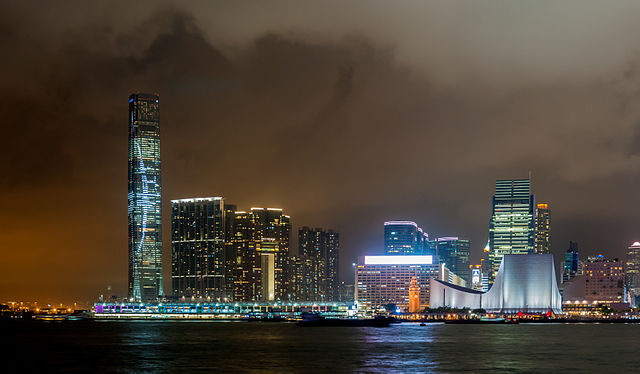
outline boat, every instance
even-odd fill
[[[318,314],[312,313],[307,314],[303,314],[303,319],[297,323],[298,326],[309,327],[339,326],[340,327],[387,327],[394,322],[394,318],[385,316],[377,316],[373,318],[326,318]]]

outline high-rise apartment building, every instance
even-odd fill
[[[415,222],[409,221],[388,221],[384,223],[384,247],[386,255],[420,255],[425,253],[429,239],[427,234]]]
[[[547,203],[540,203],[536,205],[535,232],[535,253],[540,254],[550,254],[550,218],[549,207]]]
[[[235,212],[233,236],[231,240],[235,251],[236,261],[234,280],[234,300],[239,301],[254,301],[287,300],[290,287],[288,276],[290,217],[283,214],[281,209],[269,208],[253,208],[248,212],[241,211]]]
[[[327,276],[326,281],[326,290],[327,300],[338,300],[340,294],[339,279],[339,234],[333,230],[327,230],[326,235],[327,256],[326,257],[327,268],[326,272]]]
[[[339,239],[338,233],[332,230],[326,231],[320,228],[312,229],[308,227],[302,227],[298,232],[299,254],[303,262],[304,270],[305,285],[303,293],[305,300],[336,300],[339,295],[338,288],[338,261]]]
[[[325,297],[326,289],[325,285],[326,275],[326,237],[321,229],[312,229],[308,227],[302,227],[298,232],[298,243],[299,247],[298,252],[303,260],[304,276],[306,285],[303,290],[304,300],[320,300]]]
[[[163,295],[162,254],[162,219],[161,186],[160,132],[159,121],[159,99],[158,95],[136,93],[129,96],[128,177],[128,244],[129,260],[128,293],[130,298],[136,301],[152,301]]]
[[[288,276],[289,284],[289,290],[287,294],[287,300],[302,301],[309,301],[307,294],[308,285],[306,281],[305,270],[307,266],[305,259],[299,256],[294,256],[289,258]]]
[[[470,241],[465,239],[460,239],[457,237],[442,237],[436,239],[437,245],[437,254],[440,264],[445,264],[448,269],[463,279],[467,282],[470,282]]]
[[[172,251],[172,286],[174,296],[189,298],[224,298],[228,296],[227,292],[225,274],[225,238],[226,232],[225,205],[221,196],[212,198],[200,198],[172,200],[172,211],[171,215],[172,229],[171,245]]]
[[[632,307],[636,307],[640,301],[640,242],[635,242],[630,246],[629,246],[626,253],[625,268],[625,280],[627,289],[629,296],[629,301]]]
[[[535,236],[534,215],[535,197],[531,193],[531,184],[530,179],[514,179],[512,180],[497,180],[495,186],[495,194],[492,198],[492,208],[489,233],[491,272],[489,276],[492,283],[498,271],[502,258],[506,254],[528,254],[534,252]]]
[[[224,220],[225,236],[224,234],[225,242],[224,246],[225,248],[225,263],[224,267],[225,281],[225,295],[228,300],[233,300],[234,296],[234,277],[237,264],[237,258],[235,248],[233,244],[233,236],[235,213],[237,209],[236,205],[224,202]]]

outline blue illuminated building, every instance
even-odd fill
[[[138,301],[152,301],[163,295],[162,276],[161,179],[160,141],[159,122],[159,99],[157,95],[136,93],[129,96],[129,135],[128,158],[128,233],[129,267],[128,290],[129,298]]]
[[[423,255],[427,250],[427,246],[429,241],[428,234],[423,231],[415,222],[409,221],[388,221],[384,223],[384,245],[385,255]]]
[[[465,239],[461,239],[457,237],[442,237],[436,239],[437,245],[437,253],[440,263],[445,265],[451,271],[462,278],[467,282],[470,282],[470,241]]]

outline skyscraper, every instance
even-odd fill
[[[415,222],[409,221],[388,221],[384,223],[384,247],[386,255],[420,255],[425,253],[428,240],[428,234],[423,231]]]
[[[579,260],[578,243],[571,241],[569,243],[569,249],[566,251],[564,260],[562,264],[562,276],[561,283],[567,282],[572,279],[579,275],[583,275],[583,263]]]
[[[495,193],[492,199],[492,209],[489,232],[491,271],[489,275],[491,283],[498,271],[502,258],[506,254],[524,254],[533,253],[535,238],[534,215],[535,197],[531,193],[531,184],[530,179],[516,179],[512,180],[496,180]]]
[[[326,289],[327,299],[333,301],[338,300],[339,294],[339,234],[331,229],[326,232],[327,240],[326,239],[327,250],[327,268]]]
[[[172,250],[172,286],[174,296],[182,297],[211,298],[223,298],[227,296],[225,277],[225,236],[226,232],[225,205],[221,197],[201,198],[172,200],[172,236],[171,240]]]
[[[235,213],[237,209],[236,205],[224,202],[225,236],[225,289],[226,297],[232,300],[234,297],[234,278],[237,261],[235,249],[233,243],[233,236]]]
[[[306,281],[305,271],[306,267],[305,260],[299,256],[289,257],[289,266],[288,270],[289,288],[287,295],[287,300],[304,301],[308,301],[307,291],[308,285]]]
[[[536,229],[535,234],[535,253],[540,254],[546,254],[550,253],[550,215],[548,205],[547,203],[540,203],[536,205],[536,214],[535,225]]]
[[[635,242],[630,246],[629,246],[626,253],[625,268],[625,281],[629,296],[629,301],[632,307],[636,307],[640,298],[640,242]]]
[[[130,298],[137,301],[152,301],[163,295],[162,270],[162,230],[160,135],[159,120],[159,99],[157,95],[136,93],[129,96],[128,191],[128,240],[129,262],[128,293]]]
[[[305,283],[303,293],[306,300],[336,300],[338,296],[338,266],[339,234],[332,230],[326,231],[320,228],[312,229],[308,227],[302,227],[298,232],[299,254],[303,262]]]
[[[467,282],[470,282],[470,241],[465,239],[460,239],[457,237],[444,237],[440,238],[437,238],[437,256],[439,259],[440,264],[445,264],[448,269],[463,279]]]
[[[269,208],[252,208],[250,212],[235,212],[233,236],[232,240],[236,257],[236,271],[234,277],[235,291],[234,300],[239,301],[255,301],[286,300],[288,297],[287,293],[290,289],[289,279],[287,279],[289,254],[290,217],[283,214],[281,209]]]

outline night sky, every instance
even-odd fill
[[[341,236],[341,277],[352,282],[351,264],[359,254],[382,254],[383,222],[390,219],[413,219],[432,236],[459,236],[470,239],[475,261],[487,240],[491,198],[495,179],[532,177],[537,201],[550,203],[552,225],[551,238],[556,263],[570,240],[578,241],[584,255],[602,252],[615,258],[640,236],[639,198],[640,142],[640,2],[562,1],[558,2],[468,1],[390,1],[260,2],[104,2],[4,2],[0,7],[0,119],[2,125],[0,171],[0,300],[74,301],[95,299],[110,284],[118,295],[126,295],[127,263],[127,100],[130,92],[154,92],[160,95],[163,176],[165,287],[170,288],[170,199],[221,195],[241,209],[279,206],[292,216],[294,239],[301,225],[337,229]]]

